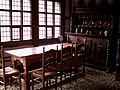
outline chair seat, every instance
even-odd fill
[[[85,63],[84,62],[83,60],[73,60],[72,62],[72,66],[77,66],[75,67],[81,66]]]
[[[45,70],[45,77],[50,77],[56,74],[56,70],[54,69],[48,69],[50,70]],[[32,74],[33,76],[41,78],[43,77],[43,73],[41,69],[40,70],[34,71]]]
[[[0,60],[2,61],[1,64],[2,65],[0,71],[0,76],[1,80],[0,81],[3,85],[4,83],[4,90],[7,90],[7,86],[10,85],[11,86],[13,84],[19,84],[20,88],[20,90],[21,90],[21,72],[20,74],[19,70],[13,68],[7,65],[8,62],[11,62],[11,59],[5,57],[4,53],[5,51],[4,52],[4,48],[2,45],[1,48],[0,54],[1,54]]]
[[[71,69],[71,67],[70,62],[65,62],[67,63],[62,63],[64,64],[60,63],[57,65],[57,69],[60,70],[65,71]]]
[[[47,51],[46,52],[45,47],[43,47],[43,51],[42,56],[40,59],[43,59],[41,60],[42,64],[41,67],[42,65],[42,67],[38,69],[33,71],[31,74],[32,86],[32,90],[34,90],[34,85],[37,81],[37,83],[40,82],[42,83],[42,85],[40,89],[41,90],[47,90],[44,88],[48,88],[50,86],[55,86],[56,89],[57,81],[57,75],[58,75],[56,66],[57,62],[57,58],[58,46],[57,47],[56,46],[57,50],[51,49]]]
[[[11,67],[5,67],[5,73],[6,75],[10,75],[14,74],[19,73],[19,71],[15,69],[14,69]],[[3,76],[3,69],[0,69],[0,75]]]

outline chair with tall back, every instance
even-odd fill
[[[5,61],[5,66],[9,66],[7,65],[12,66],[12,64],[11,57],[6,55],[4,55]],[[0,68],[2,68],[2,60],[1,58],[0,60]],[[1,56],[1,51],[0,53],[0,59],[1,57],[2,55]],[[1,46],[0,49],[1,50]]]
[[[72,49],[73,51],[73,46],[62,47],[64,46],[62,44],[61,53],[61,62],[58,63],[57,68],[60,73],[60,83],[62,87],[62,84],[66,83],[68,80],[70,83],[71,79],[70,81],[71,78],[72,72],[72,63],[71,63],[74,58],[73,56]]]
[[[5,64],[5,60],[6,62],[4,55],[4,48],[5,47],[1,46],[1,55],[2,65],[2,69],[0,69],[0,76],[1,80],[0,78],[0,83],[4,84],[4,90],[7,90],[7,85],[11,85],[15,83],[15,84],[19,84],[20,88],[20,90],[21,90],[21,75],[19,71],[18,70],[13,68],[9,66],[6,67]]]
[[[57,85],[57,71],[56,67],[57,61],[57,57],[58,47],[57,50],[50,49],[49,51],[45,51],[45,49],[43,46],[43,53],[41,58],[42,60],[41,59],[42,63],[42,67],[36,70],[35,70],[31,73],[32,85],[32,90],[34,90],[34,86],[35,82],[41,82],[42,84],[42,85],[41,89],[44,90],[48,88],[49,87],[53,86],[57,87],[54,85]]]
[[[84,78],[85,74],[85,54],[86,50],[85,52],[86,45],[82,43],[76,43],[75,50],[74,54],[75,52],[75,58],[74,62],[72,62],[73,67],[76,69],[76,74],[79,74],[81,72],[79,71],[81,66],[82,70],[82,75]]]

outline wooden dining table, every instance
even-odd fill
[[[59,44],[41,45],[43,46],[31,47],[18,49],[10,50],[6,50],[5,53],[9,54],[11,56],[13,64],[14,67],[15,65],[15,61],[18,60],[23,64],[24,72],[24,90],[30,90],[30,77],[29,70],[30,64],[40,59],[41,57],[41,55],[39,55],[43,53],[43,47],[45,47],[45,51],[47,51],[51,49],[53,49],[57,50],[57,46],[58,46],[58,50],[62,50],[61,49],[62,44],[63,44],[63,48],[68,46],[72,46],[72,44],[70,43],[57,43]]]

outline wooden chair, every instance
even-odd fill
[[[40,89],[45,90],[45,88],[47,88],[54,85],[57,85],[57,71],[56,67],[57,61],[57,53],[58,49],[56,50],[51,49],[51,50],[45,52],[45,48],[43,47],[42,62],[42,68],[35,70],[31,73],[32,85],[32,89],[34,90],[34,87],[35,81],[42,82],[42,88]]]
[[[61,55],[61,63],[60,61],[57,65],[58,73],[59,71],[61,76],[60,77],[60,81],[61,87],[64,82],[67,83],[65,82],[69,79],[70,82],[72,71],[72,63],[71,63],[73,59],[72,50],[73,50],[73,46],[62,47],[64,46],[62,44]]]
[[[12,66],[12,61],[11,61],[11,57],[10,56],[6,56],[4,55],[4,58],[5,58],[5,66],[8,66],[8,64]],[[2,68],[2,59],[0,59],[0,68]],[[0,51],[0,58],[3,56],[1,55],[1,51]],[[1,48],[1,47],[0,47]],[[1,50],[1,49],[0,50]]]
[[[85,74],[85,51],[86,53],[85,49],[85,47],[86,49],[85,44],[81,43],[77,44],[79,43],[76,43],[75,50],[74,54],[75,52],[75,59],[72,63],[72,65],[76,70],[75,74],[79,74],[81,72],[79,71],[81,66],[82,69],[82,74],[84,78]]]
[[[19,84],[20,88],[20,90],[21,90],[21,76],[19,71],[18,70],[11,67],[10,66],[6,67],[5,65],[5,61],[6,61],[4,57],[4,49],[2,45],[1,48],[1,55],[2,65],[2,69],[0,69],[0,79],[1,77],[0,83],[4,84],[4,89],[7,90],[7,85],[13,85],[11,84],[15,83]]]

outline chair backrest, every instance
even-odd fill
[[[57,61],[58,46],[56,46],[56,48],[57,50],[51,49],[50,50],[45,52],[45,47],[43,47],[42,61],[43,75],[46,69],[47,70],[48,70],[54,67],[56,67]]]
[[[82,44],[77,44],[76,46],[77,52],[81,52],[85,51],[85,44],[81,43]]]
[[[1,46],[1,57],[2,63],[3,75],[4,80],[5,78],[5,65],[4,52],[4,48],[5,47]]]
[[[14,80],[17,81],[17,82],[14,83],[18,83],[20,87],[20,90],[21,90],[21,77],[20,74],[18,70],[12,68],[12,67],[4,65],[6,64],[6,62],[9,62],[7,61],[9,59],[5,58],[5,50],[3,46],[1,46],[1,60],[2,60],[2,69],[0,69],[0,74],[1,76],[0,77],[4,79],[1,79],[1,81],[0,82],[2,82],[4,84],[4,88],[6,90],[6,86],[9,84],[10,85],[13,84],[14,81],[11,80]],[[17,76],[17,78],[16,77],[13,77],[14,79],[12,79],[12,76]],[[17,80],[19,76],[19,82]],[[8,78],[10,78],[9,80]],[[7,79],[8,79],[8,80]]]
[[[73,43],[72,46],[68,46],[63,48],[63,44],[62,46],[61,53],[61,62],[64,63],[69,61],[73,59]]]
[[[85,52],[86,48],[86,42],[85,44],[83,43],[76,43],[75,52],[75,56],[76,60],[79,56],[79,58],[84,56],[85,58],[86,50]]]

